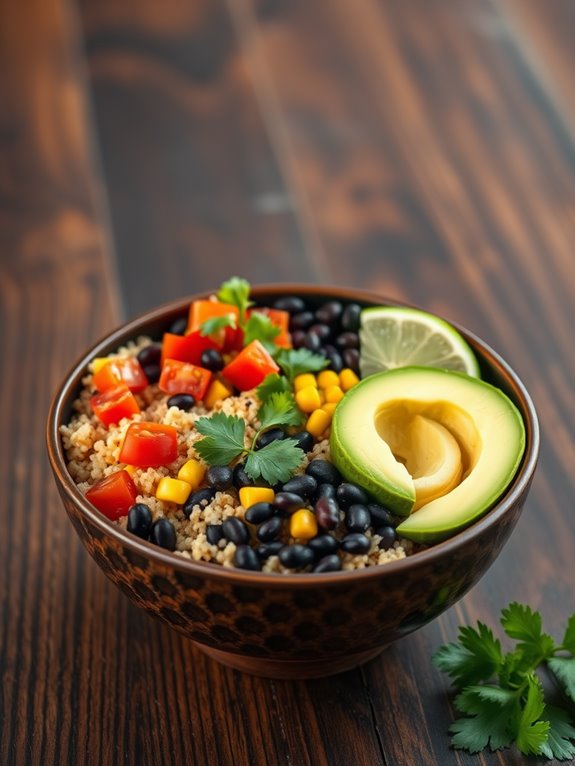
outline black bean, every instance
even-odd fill
[[[273,555],[278,555],[280,550],[284,547],[284,543],[280,541],[273,541],[268,543],[264,543],[260,545],[255,549],[258,556],[263,560],[268,558]]]
[[[308,546],[312,549],[317,560],[321,559],[325,556],[333,554],[337,552],[339,548],[339,542],[336,538],[329,534],[322,534],[313,538],[308,541]]]
[[[261,434],[256,441],[255,449],[258,450],[266,446],[274,441],[281,440],[285,438],[285,433],[281,427],[270,429]]]
[[[305,506],[306,502],[300,495],[290,492],[281,491],[275,495],[273,503],[276,509],[283,513],[291,513]]]
[[[337,501],[332,498],[325,496],[316,501],[314,508],[318,525],[324,529],[331,530],[336,528],[340,519],[340,510]]]
[[[374,533],[378,535],[382,538],[379,544],[379,548],[386,550],[392,547],[397,538],[396,530],[391,526],[384,526],[376,529]]]
[[[304,311],[299,313],[292,315],[290,319],[289,328],[290,332],[297,330],[306,330],[314,321],[314,315],[308,311]]]
[[[253,486],[254,482],[248,475],[245,471],[244,464],[241,462],[234,467],[233,472],[233,484],[238,490],[246,486]]]
[[[388,509],[378,504],[368,504],[367,508],[370,513],[372,523],[374,527],[381,526],[394,526],[394,521],[393,516]]]
[[[188,325],[188,317],[181,317],[173,322],[169,329],[169,332],[176,335],[185,335]]]
[[[200,366],[213,372],[217,372],[223,369],[224,365],[224,361],[221,353],[216,349],[207,349],[201,353]]]
[[[279,552],[279,560],[285,567],[294,569],[297,568],[302,568],[312,563],[314,559],[314,555],[312,550],[308,546],[296,543],[296,544],[284,546]]]
[[[336,487],[332,484],[327,484],[319,484],[316,493],[316,501],[323,497],[327,497],[336,500]]]
[[[313,333],[319,337],[321,341],[325,341],[329,338],[331,334],[331,330],[328,325],[316,323],[310,326],[308,332]]]
[[[359,375],[359,350],[351,348],[348,348],[343,351],[343,361],[346,367],[351,369]]]
[[[227,466],[211,466],[206,473],[206,481],[208,485],[217,491],[224,491],[232,486],[233,478],[233,470]]]
[[[365,505],[358,504],[354,504],[347,509],[345,517],[345,525],[350,532],[364,532],[371,526],[371,519],[369,511]]]
[[[342,313],[343,307],[339,301],[329,301],[321,306],[315,313],[315,317],[319,323],[331,324],[338,320]]]
[[[297,349],[303,347],[305,342],[306,336],[306,332],[302,330],[295,330],[290,333],[292,345],[294,349]]]
[[[354,504],[367,504],[369,500],[367,493],[361,488],[355,484],[344,482],[337,489],[336,497],[342,508],[345,509]]]
[[[191,411],[194,407],[196,403],[195,398],[190,394],[176,394],[168,399],[167,404],[168,408],[172,407],[176,407],[181,410],[187,412]]]
[[[312,571],[315,573],[320,573],[337,571],[341,570],[342,566],[342,562],[339,556],[334,554],[323,557],[315,566]]]
[[[305,474],[294,477],[283,484],[282,489],[283,492],[292,492],[303,497],[309,497],[313,495],[317,488],[317,482],[313,477]]]
[[[227,517],[222,523],[224,537],[229,541],[239,545],[248,543],[249,539],[249,533],[248,528],[243,521],[236,517]]]
[[[277,299],[273,304],[273,308],[283,311],[286,311],[291,314],[304,312],[305,308],[305,301],[299,297],[293,296],[287,296]]]
[[[159,518],[152,526],[150,533],[150,541],[156,545],[171,551],[175,550],[176,546],[176,533],[173,524],[168,520],[164,518]]]
[[[281,531],[283,523],[282,519],[278,516],[274,516],[260,524],[256,531],[256,535],[259,540],[263,542],[270,542],[276,539],[279,535]]]
[[[371,547],[371,541],[365,534],[353,532],[347,535],[341,540],[340,546],[342,550],[354,554],[363,554],[368,553]]]
[[[206,536],[207,540],[210,544],[215,545],[223,538],[223,531],[222,524],[208,524],[206,528]]]
[[[143,503],[136,503],[129,509],[127,523],[127,530],[139,537],[144,539],[148,539],[152,525],[152,516],[149,507]]]
[[[309,330],[305,337],[304,343],[304,347],[313,352],[316,353],[319,351],[322,346],[322,341],[319,336]]]
[[[347,305],[341,316],[341,324],[344,331],[357,332],[360,326],[360,316],[362,308],[359,304],[352,304]]]
[[[312,450],[314,445],[314,438],[312,434],[305,430],[292,434],[289,439],[294,439],[296,442],[296,446],[302,449],[306,453]]]
[[[339,374],[343,368],[343,360],[341,355],[337,348],[331,345],[325,345],[324,348],[325,356],[329,362],[328,368]]]
[[[276,512],[274,507],[271,503],[263,502],[258,502],[248,508],[245,514],[245,520],[252,524],[259,524],[266,521],[272,517]]]
[[[337,337],[335,342],[337,347],[341,349],[359,349],[359,339],[357,333],[346,332],[341,334]]]
[[[149,384],[158,383],[161,373],[161,368],[159,364],[152,364],[154,363],[142,366],[144,373]]]
[[[161,358],[161,346],[156,344],[152,344],[141,349],[137,355],[137,359],[141,366],[144,367],[148,365],[159,365]]]
[[[215,490],[212,488],[205,488],[193,492],[188,498],[182,509],[185,515],[189,518],[195,505],[196,506],[204,501],[212,502],[211,501],[215,495]]]
[[[334,464],[329,461],[321,459],[313,459],[308,465],[305,472],[316,480],[320,484],[339,484],[343,479]]]
[[[261,561],[256,552],[249,545],[241,544],[236,549],[233,559],[233,563],[235,567],[247,570],[257,571],[261,571]]]

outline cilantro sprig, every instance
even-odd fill
[[[541,615],[528,606],[513,602],[502,613],[500,622],[507,636],[518,641],[512,651],[504,653],[500,642],[486,625],[479,622],[476,627],[460,626],[457,642],[444,645],[433,656],[434,665],[449,675],[459,692],[454,701],[455,707],[462,715],[450,727],[453,747],[475,753],[488,747],[493,751],[514,745],[523,753],[565,760],[575,757],[575,728],[570,712],[546,702],[544,689],[536,670],[542,665],[558,683],[568,701],[575,703],[575,613],[569,618],[562,642],[558,645],[551,636],[543,631]]]
[[[314,353],[305,348],[300,348],[296,350],[292,349],[279,349],[275,356],[275,360],[285,374],[291,384],[298,375],[309,372],[317,372],[323,369],[329,364],[329,360],[322,356]]]

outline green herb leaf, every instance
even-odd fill
[[[449,674],[458,688],[463,688],[469,685],[488,680],[496,675],[503,661],[500,642],[494,636],[491,630],[486,626],[479,622],[476,630],[468,626],[461,627],[459,631],[459,644],[452,643],[442,647],[433,657],[433,661],[439,669]]]
[[[288,480],[304,458],[304,452],[297,445],[296,439],[285,439],[272,442],[258,451],[250,451],[245,462],[245,471],[254,481],[261,477],[271,485]]]
[[[244,324],[247,308],[253,304],[249,299],[250,289],[250,283],[246,280],[240,277],[234,276],[222,284],[217,294],[218,299],[222,302],[236,306],[239,310],[240,325]]]
[[[542,622],[541,615],[533,610],[528,606],[514,602],[502,611],[501,623],[507,635],[520,641],[517,648],[536,665],[543,659],[552,655],[556,647],[552,637],[542,632]]]
[[[547,741],[550,725],[548,721],[539,720],[545,708],[543,688],[540,681],[533,673],[527,677],[528,689],[524,706],[519,717],[518,728],[516,736],[516,743],[519,750],[525,754],[540,754],[543,746]]]
[[[281,332],[280,328],[272,323],[269,317],[262,313],[256,312],[252,312],[248,318],[244,328],[244,346],[246,346],[254,340],[259,340],[269,352],[275,352],[276,348],[274,341]]]
[[[566,693],[574,703],[575,701],[575,657],[555,657],[548,660],[547,664],[549,668],[560,681]]]
[[[200,334],[203,336],[212,336],[216,334],[221,330],[227,327],[236,328],[236,320],[233,314],[209,318],[200,325]]]
[[[489,746],[492,751],[507,747],[512,744],[513,736],[511,732],[512,724],[518,705],[517,695],[512,691],[490,686],[471,686],[457,696],[455,700],[455,705],[459,711],[466,713],[469,717],[457,719],[449,729],[453,734],[452,743],[455,748],[468,750],[473,753],[477,752]]]
[[[260,421],[260,432],[274,426],[296,426],[301,424],[302,420],[302,414],[297,407],[293,395],[287,392],[282,392],[278,393],[272,393],[262,405],[258,412],[258,417]]]
[[[292,393],[292,388],[289,382],[285,376],[281,376],[276,373],[270,373],[256,389],[258,397],[262,403],[265,403],[268,398],[274,393]]]
[[[244,443],[245,421],[237,416],[230,416],[223,413],[216,413],[210,417],[203,417],[196,421],[196,430],[206,437],[194,443],[194,450],[210,465],[227,465],[245,451]]]
[[[320,355],[314,353],[305,348],[295,349],[281,349],[275,354],[275,359],[291,383],[297,375],[309,372],[316,372],[322,370],[329,364],[329,360]]]
[[[560,708],[546,704],[543,717],[549,721],[550,727],[548,733],[547,741],[541,745],[541,753],[550,759],[555,758],[559,760],[565,760],[575,758],[575,744],[569,740],[575,740],[575,728],[566,712]]]
[[[566,629],[563,640],[562,645],[565,650],[569,651],[573,654],[575,654],[575,613],[569,619],[567,623]]]

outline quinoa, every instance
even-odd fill
[[[259,425],[257,414],[260,403],[255,389],[221,400],[209,411],[199,402],[188,412],[167,405],[169,396],[161,391],[157,385],[150,385],[136,396],[141,412],[110,426],[104,426],[91,411],[89,401],[93,391],[91,366],[82,381],[83,389],[73,405],[74,414],[69,424],[61,426],[60,432],[68,463],[68,471],[84,495],[95,482],[127,466],[117,461],[127,428],[136,421],[151,422],[176,427],[178,435],[178,456],[170,465],[153,468],[131,467],[131,475],[138,492],[137,501],[148,505],[154,521],[164,517],[173,524],[176,534],[176,555],[196,561],[210,562],[232,567],[236,545],[223,539],[214,545],[207,542],[206,531],[208,525],[220,524],[228,517],[244,518],[245,512],[235,488],[216,493],[213,499],[194,506],[188,519],[176,504],[157,499],[155,495],[158,484],[163,477],[174,476],[185,462],[191,459],[201,460],[193,445],[203,436],[194,428],[197,419],[221,412],[244,419],[246,447],[252,441]],[[369,529],[365,534],[372,540],[369,553],[358,555],[342,552],[342,569],[347,570],[361,569],[402,559],[419,548],[410,541],[400,538],[387,551],[378,547],[382,538]],[[330,460],[329,429],[303,460],[295,474],[303,473],[310,461],[317,459]],[[148,337],[141,337],[118,349],[114,356],[124,357],[135,356],[154,341]],[[263,563],[262,572],[290,573],[294,571],[283,566],[277,556],[271,556]],[[124,530],[127,526],[127,516],[114,522]],[[294,539],[286,539],[285,543],[294,543]]]

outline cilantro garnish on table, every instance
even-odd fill
[[[517,641],[514,650],[504,653],[500,642],[486,625],[479,622],[476,627],[460,626],[458,641],[442,646],[433,657],[434,664],[449,675],[459,692],[454,701],[456,709],[463,715],[450,726],[453,747],[475,753],[488,747],[493,751],[514,745],[524,754],[564,760],[575,757],[575,729],[573,717],[575,701],[575,613],[570,617],[561,643],[557,644],[551,636],[543,631],[541,615],[528,606],[513,602],[501,612],[501,624],[507,636]],[[541,668],[546,671],[562,692],[565,704],[561,708],[548,703],[542,683],[536,671]]]

